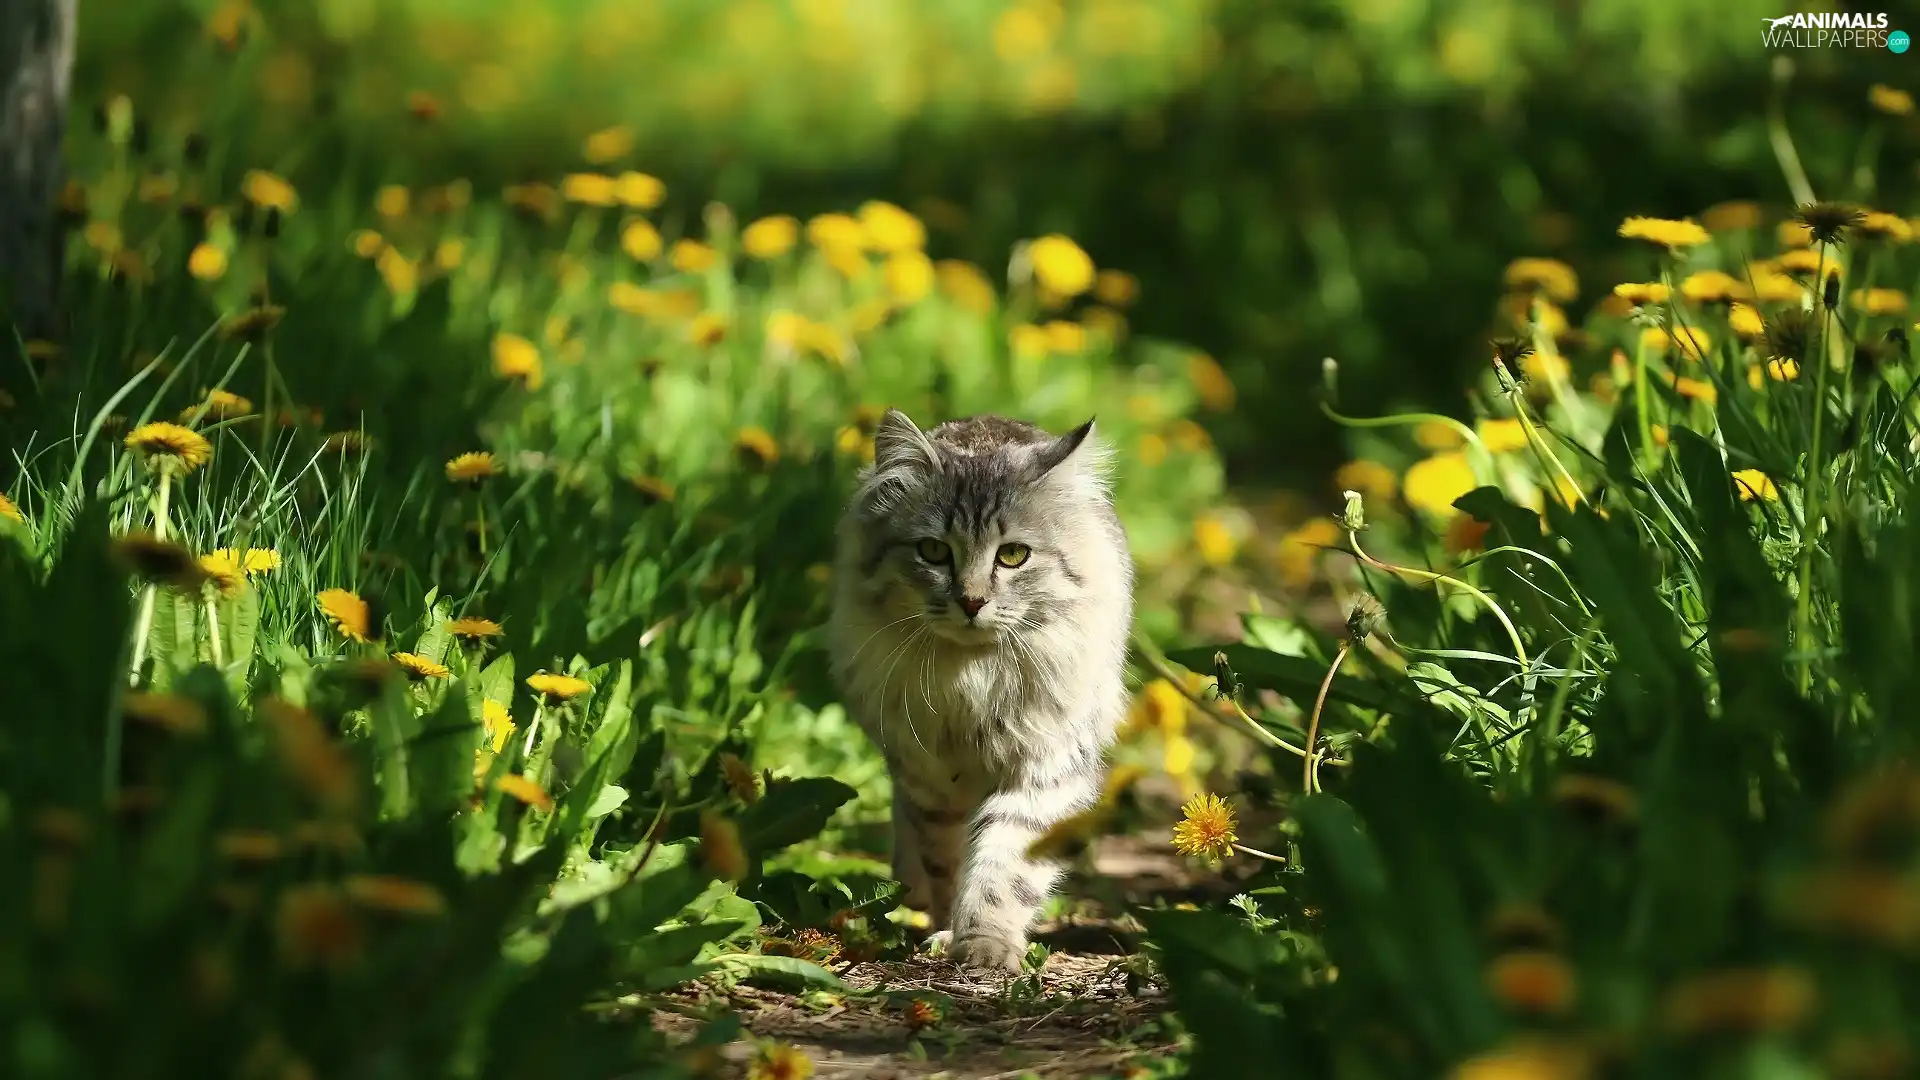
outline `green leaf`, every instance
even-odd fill
[[[1231,668],[1242,681],[1259,688],[1270,689],[1310,708],[1328,668],[1328,662],[1277,653],[1242,644],[1233,644],[1214,648],[1207,647],[1177,650],[1167,654],[1170,661],[1197,672],[1213,672],[1215,652],[1225,653]],[[1382,684],[1361,680],[1343,674],[1335,676],[1328,693],[1329,700],[1376,710],[1387,710],[1420,704],[1417,699],[1393,692]]]
[[[816,963],[795,957],[747,953],[734,953],[714,958],[717,964],[740,972],[756,981],[764,981],[787,987],[813,987],[845,992],[851,989],[841,978]]]
[[[588,820],[596,819],[612,812],[627,802],[628,793],[625,789],[617,785],[608,784],[601,787],[595,797],[588,805],[585,815]]]
[[[758,801],[745,808],[737,820],[742,840],[755,855],[763,857],[817,835],[841,806],[857,797],[857,791],[842,782],[831,778],[818,777],[783,781],[773,784]]]

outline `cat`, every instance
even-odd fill
[[[852,716],[881,749],[893,784],[893,866],[907,906],[927,912],[953,960],[971,966],[1017,972],[1026,957],[1029,927],[1065,868],[1056,860],[1030,858],[1028,849],[1048,828],[1095,803],[1103,782],[1106,752],[1127,709],[1124,668],[1133,612],[1134,564],[1108,489],[1109,453],[1094,437],[1092,419],[1060,437],[1027,422],[991,415],[952,420],[923,431],[899,409],[889,409],[875,428],[873,463],[862,470],[838,530],[830,646],[833,671]]]

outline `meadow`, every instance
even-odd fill
[[[60,333],[12,339],[0,390],[0,666],[10,674],[0,736],[0,1056],[10,1077],[258,1078],[992,1076],[1900,1077],[1914,1068],[1920,780],[1910,763],[1920,531],[1907,512],[1920,427],[1911,354],[1915,207],[1882,201],[1877,169],[1911,174],[1912,97],[1879,85],[1853,103],[1846,153],[1801,156],[1778,113],[1772,197],[1612,219],[1598,237],[1616,281],[1521,250],[1471,317],[1486,327],[1461,410],[1356,408],[1353,369],[1334,356],[1289,391],[1347,436],[1345,463],[1305,493],[1229,483],[1213,427],[1254,423],[1231,370],[1202,347],[1136,331],[1142,279],[1093,257],[1101,238],[1037,229],[977,262],[944,253],[929,215],[880,198],[748,211],[650,172],[645,125],[587,126],[510,181],[428,148],[394,162],[353,152],[355,105],[289,94],[259,130],[184,112],[159,89],[74,101]],[[833,522],[886,406],[922,420],[1005,411],[1062,431],[1092,416],[1119,453],[1116,498],[1141,572],[1133,708],[1103,803],[1044,839],[1078,869],[1020,977],[986,981],[925,957],[887,869],[885,772],[826,682],[822,646]],[[1098,108],[1163,92],[1203,12],[1165,8],[1165,68],[1079,66]],[[215,6],[200,45],[253,64],[273,32]],[[433,140],[443,97],[421,90],[386,121]],[[1120,884],[1120,856],[1161,868],[1157,885]],[[1079,48],[1123,58],[1077,22]],[[740,15],[741,49],[765,38]]]

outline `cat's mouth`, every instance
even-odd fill
[[[976,622],[943,619],[935,621],[933,628],[936,634],[947,641],[957,644],[976,647],[990,646],[997,643],[1003,635],[1003,630],[998,624],[984,624]]]

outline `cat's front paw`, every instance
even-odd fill
[[[963,936],[955,936],[948,945],[948,954],[954,962],[963,966],[1015,973],[1021,971],[1027,950],[1027,943],[1023,937],[983,933],[976,933]]]

